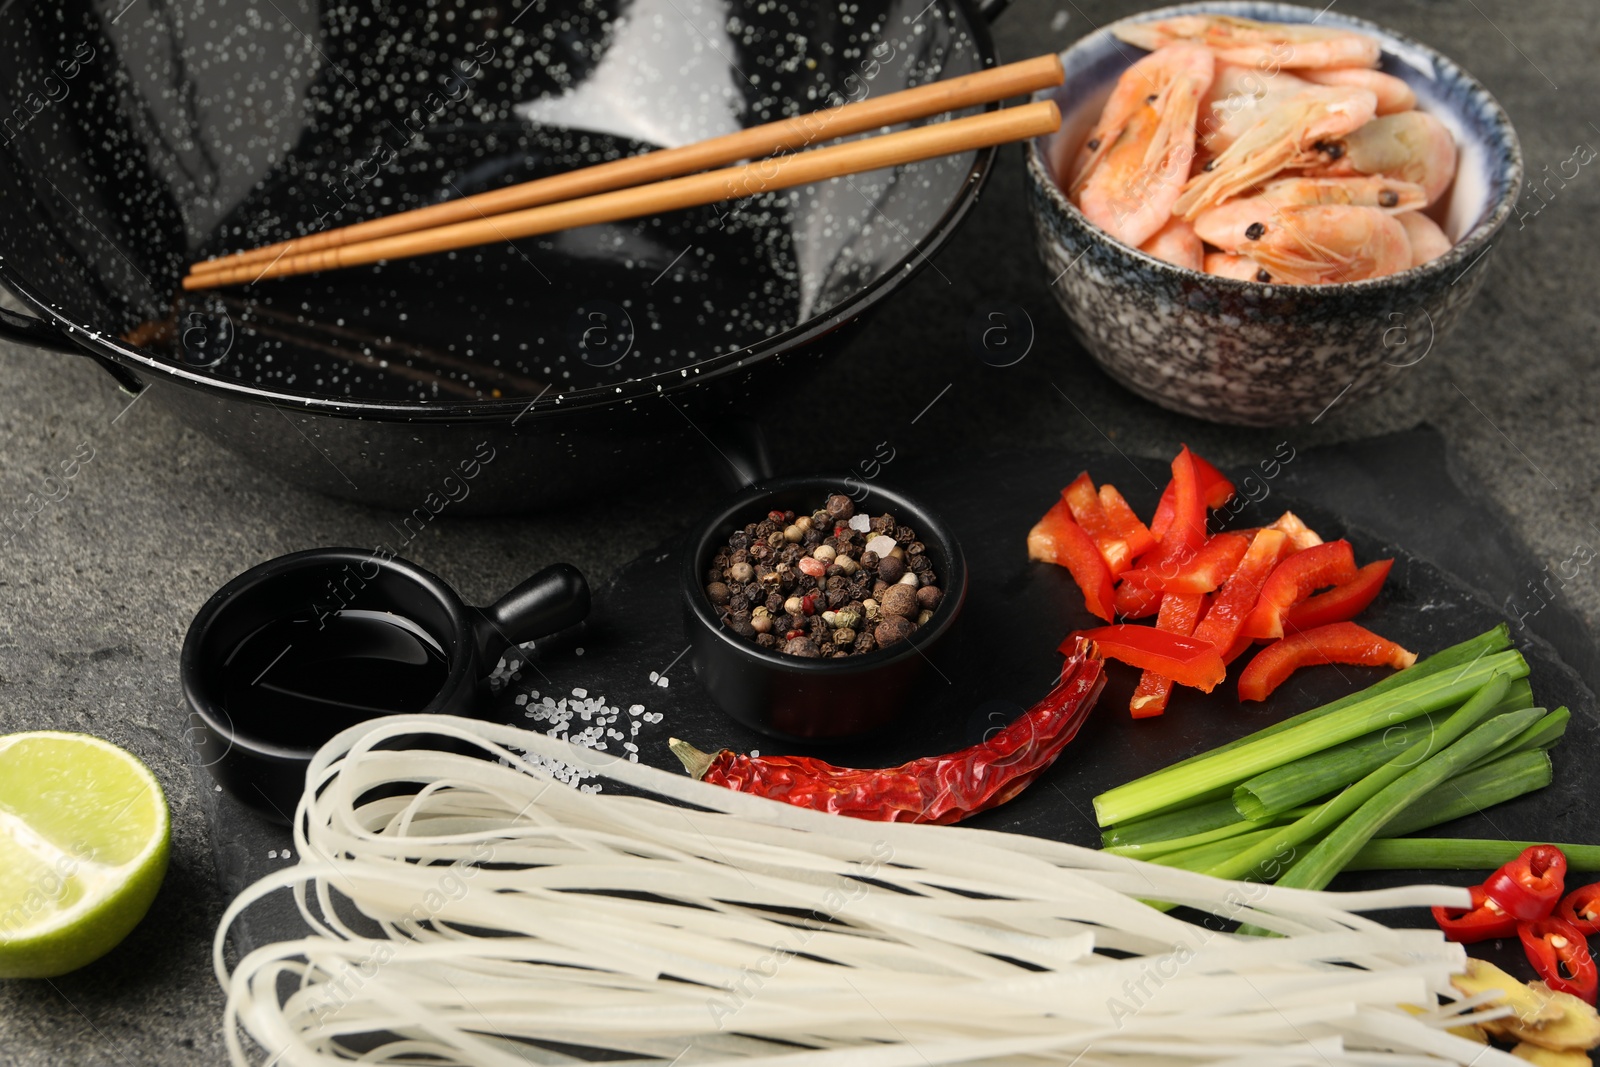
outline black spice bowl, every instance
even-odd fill
[[[937,675],[930,655],[958,619],[967,593],[967,571],[961,548],[945,524],[923,505],[891,489],[839,477],[811,476],[773,480],[735,496],[689,533],[680,577],[693,666],[699,681],[728,715],[751,728],[785,740],[816,744],[861,738],[886,728],[908,707],[930,675]],[[853,494],[858,513],[893,513],[900,523],[915,527],[932,561],[944,595],[930,619],[906,639],[886,648],[841,658],[807,659],[768,650],[726,627],[704,588],[706,573],[717,550],[734,531],[778,509],[810,514],[834,493]]]

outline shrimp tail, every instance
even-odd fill
[[[1200,173],[1189,180],[1174,206],[1174,214],[1191,222],[1201,213],[1252,188],[1293,164],[1300,152],[1293,141],[1285,139],[1263,124],[1253,128],[1212,161],[1212,169]]]

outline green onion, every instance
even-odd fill
[[[1269,828],[1289,820],[1282,818],[1268,818],[1260,820],[1238,820],[1223,826],[1181,837],[1126,845],[1108,846],[1103,850],[1114,854],[1142,859],[1151,860],[1159,856],[1219,841],[1227,841],[1259,829]]]
[[[1571,717],[1570,711],[1564,705],[1548,713],[1521,735],[1511,740],[1507,747],[1507,753],[1547,749],[1559,741],[1565,732]]]
[[[1479,690],[1496,673],[1512,679],[1528,675],[1528,664],[1518,652],[1508,651],[1483,656],[1459,668],[1436,671],[1377,693],[1375,685],[1343,708],[1306,721],[1297,726],[1144,777],[1105,792],[1093,799],[1098,822],[1103,827],[1185,804],[1198,795],[1245,780],[1261,772],[1385,727],[1455,705]],[[1505,692],[1503,687],[1496,689],[1496,701]],[[1413,668],[1393,677],[1407,676]]]
[[[1411,753],[1405,753],[1391,760],[1291,824],[1280,828],[1259,844],[1209,869],[1207,873],[1227,879],[1278,880],[1288,864],[1293,862],[1300,847],[1313,838],[1330,833],[1375,795],[1406,774],[1418,761]],[[1443,750],[1480,723],[1504,693],[1509,680],[1497,673],[1469,700],[1434,731],[1435,744]]]
[[[1241,818],[1260,820],[1333,793],[1383,765],[1406,748],[1427,753],[1433,744],[1432,731],[1444,716],[1440,712],[1392,726],[1259,774],[1235,787],[1232,800]],[[1516,679],[1487,717],[1532,707],[1532,693],[1526,679]],[[1516,750],[1508,745],[1507,753]]]
[[[1436,720],[1436,715],[1427,715],[1369,734],[1261,773],[1235,787],[1231,800],[1238,816],[1251,820],[1261,820],[1304,803],[1328,796],[1385,764],[1405,750],[1430,743]]]
[[[1479,725],[1455,742],[1418,765],[1413,766],[1369,799],[1289,868],[1277,884],[1297,888],[1322,889],[1338,874],[1359,849],[1379,831],[1384,824],[1441,782],[1483,755],[1494,751],[1541,715],[1534,708],[1492,719]]]
[[[1538,844],[1553,844],[1566,855],[1569,871],[1588,872],[1600,871],[1600,845],[1568,844],[1543,841],[1509,841],[1478,839],[1420,838],[1388,838],[1369,841],[1346,865],[1346,870],[1395,870],[1418,869],[1461,870],[1493,870],[1518,857],[1523,850]]]
[[[1224,840],[1196,846],[1152,858],[1150,862],[1167,866],[1172,866],[1202,873],[1240,851],[1257,845],[1274,831],[1269,827]]]
[[[1552,779],[1552,767],[1548,753],[1540,748],[1502,756],[1448,779],[1382,827],[1379,837],[1396,837],[1452,821],[1549,785]]]
[[[1135,845],[1168,840],[1200,833],[1238,822],[1241,818],[1230,796],[1197,804],[1177,810],[1122,824],[1104,831],[1102,838],[1105,847]]]

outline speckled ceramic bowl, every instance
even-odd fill
[[[1111,25],[1086,36],[1062,54],[1067,79],[1059,89],[1038,96],[1057,101],[1065,117],[1059,133],[1029,144],[1026,183],[1041,259],[1079,340],[1113,379],[1165,408],[1213,421],[1260,426],[1313,422],[1332,405],[1371,397],[1435,349],[1462,314],[1485,277],[1484,256],[1519,194],[1523,168],[1519,144],[1506,113],[1484,87],[1452,61],[1410,38],[1332,11],[1264,2],[1214,2],[1167,7],[1133,16],[1127,22],[1205,12],[1357,29],[1381,40],[1383,70],[1410,83],[1421,108],[1441,120],[1456,138],[1460,158],[1454,188],[1430,212],[1456,244],[1448,253],[1424,265],[1380,279],[1321,286],[1286,286],[1224,279],[1175,266],[1124,245],[1089,223],[1061,191],[1050,168],[1058,138],[1075,146],[1086,136],[1119,75],[1141,52],[1114,39]]]

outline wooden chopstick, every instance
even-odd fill
[[[1001,144],[1057,131],[1061,121],[1055,103],[1043,101],[752,163],[478,219],[307,253],[287,254],[268,264],[253,263],[191,275],[182,280],[185,290],[204,289],[424,255],[573,228],[669,212]]]
[[[191,274],[198,274],[430,228],[649,183],[786,151],[800,150],[812,144],[1016,96],[1061,84],[1064,77],[1059,56],[1047,55],[759,126],[686,146],[658,150],[274,244],[202,261],[191,266]]]

